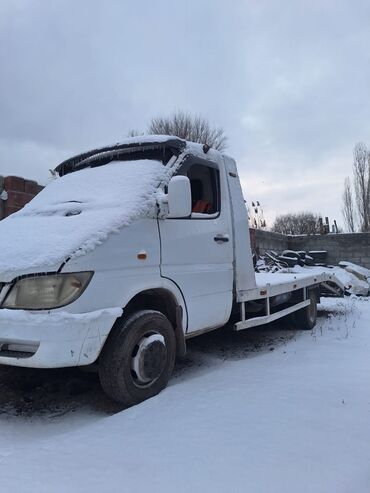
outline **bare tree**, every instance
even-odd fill
[[[148,127],[148,133],[155,134],[173,135],[191,141],[209,145],[209,146],[221,151],[225,149],[227,138],[224,131],[221,127],[212,127],[208,121],[199,115],[192,115],[180,110],[166,117],[157,117],[152,119]]]
[[[320,221],[321,217],[317,214],[310,212],[302,212],[300,213],[290,213],[282,215],[277,216],[272,227],[272,231],[287,234],[297,235],[302,234],[316,234],[320,233]]]
[[[352,192],[351,181],[349,177],[346,177],[344,184],[344,189],[342,199],[343,201],[342,212],[346,226],[349,232],[355,232],[356,228],[355,210],[355,206]]]
[[[362,232],[370,231],[370,152],[363,143],[358,143],[355,147],[354,151],[353,174],[353,178],[358,214],[360,218],[360,227]]]
[[[347,228],[351,232],[356,231],[356,222],[359,230],[363,232],[370,231],[370,149],[364,144],[360,142],[354,147],[353,162],[353,179],[346,178],[344,185],[344,190],[342,198],[342,211]]]

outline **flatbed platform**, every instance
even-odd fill
[[[308,272],[299,274],[293,273],[256,273],[255,276],[257,288],[251,289],[239,294],[239,300],[241,307],[241,321],[235,324],[235,330],[243,330],[248,328],[266,324],[294,312],[309,306],[311,302],[307,295],[307,288],[312,288],[329,281],[340,286],[340,283],[336,277],[326,272],[318,273],[312,273]],[[286,293],[290,293],[298,290],[303,290],[302,301],[270,314],[270,298]],[[246,312],[245,303],[249,301],[258,300],[262,300],[266,300],[266,310],[264,315],[246,319]]]
[[[341,284],[335,276],[326,272],[318,273],[312,273],[308,272],[303,274],[291,273],[255,273],[256,283],[256,288],[247,290],[238,293],[238,302],[244,302],[254,300],[262,299],[293,291],[307,287],[317,285],[325,282],[330,281],[341,286]]]

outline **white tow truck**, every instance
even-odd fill
[[[122,143],[93,150],[64,161],[56,169],[58,177],[20,211],[0,222],[0,364],[37,368],[49,368],[90,365],[96,363],[103,389],[112,398],[126,405],[132,405],[156,394],[165,387],[172,373],[176,355],[185,355],[187,339],[223,326],[232,319],[236,331],[258,326],[294,313],[298,329],[311,329],[315,326],[320,283],[330,280],[330,274],[256,274],[253,265],[247,213],[235,160],[205,145],[195,144],[172,136],[146,136],[128,139]]]

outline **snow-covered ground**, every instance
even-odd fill
[[[313,332],[297,332],[284,324],[237,334],[221,331],[190,341],[188,357],[178,364],[170,386],[158,396],[138,406],[119,412],[102,396],[94,375],[81,375],[72,370],[48,373],[17,369],[1,369],[0,374],[0,467],[1,491],[8,492],[170,492],[333,493],[369,493],[370,484],[370,300],[363,298],[347,298],[343,300],[325,300],[320,307],[320,318]]]

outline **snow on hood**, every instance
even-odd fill
[[[23,209],[0,222],[0,272],[4,274],[36,267],[53,266],[62,262],[69,257],[82,255],[92,250],[101,243],[112,233],[127,225],[136,218],[150,215],[155,212],[155,193],[160,182],[165,179],[168,172],[161,162],[149,160],[115,161],[103,166],[83,169],[54,180],[28,204]]]

